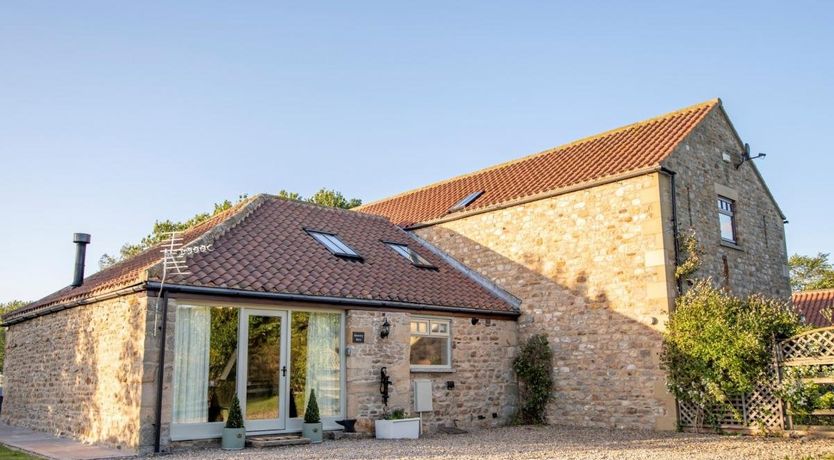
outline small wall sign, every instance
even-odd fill
[[[365,341],[365,333],[363,332],[358,332],[354,331],[356,332],[352,332],[352,342],[355,343],[364,343]]]

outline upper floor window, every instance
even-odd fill
[[[410,330],[411,334],[410,347],[410,362],[412,369],[443,368],[451,368],[451,320],[447,319],[425,318],[415,318],[411,320]]]
[[[719,196],[718,199],[718,207],[720,228],[720,232],[722,240],[733,243],[736,243],[736,232],[735,209],[735,202],[725,197]]]

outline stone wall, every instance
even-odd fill
[[[674,398],[665,390],[665,376],[659,365],[661,333],[668,316],[671,294],[666,265],[659,174],[650,174],[485,213],[478,214],[416,230],[418,235],[522,300],[519,324],[520,341],[536,333],[547,333],[554,352],[555,397],[548,410],[549,423],[586,426],[675,429]]]
[[[457,426],[463,428],[495,426],[508,423],[515,412],[516,386],[511,364],[517,350],[517,323],[511,320],[481,319],[473,326],[470,317],[452,317],[452,372],[411,372],[409,363],[410,347],[410,313],[349,310],[346,327],[350,355],[347,359],[347,412],[349,417],[358,418],[357,429],[371,432],[374,420],[383,414],[383,406],[379,388],[379,369],[385,366],[393,383],[390,392],[389,408],[403,408],[407,412],[413,412],[413,379],[430,379],[433,383],[433,412],[423,414],[424,430],[433,431],[440,426]],[[389,338],[381,339],[378,333],[385,317],[391,325]],[[365,332],[365,344],[349,343],[353,331]],[[447,382],[454,382],[454,389],[447,388]]]
[[[146,297],[142,294],[136,294],[64,310],[8,327],[4,372],[5,380],[2,420],[8,424],[75,438],[88,442],[133,449],[139,445],[139,413],[143,398],[142,385]]]
[[[753,162],[747,162],[737,169],[734,165],[740,162],[743,148],[722,109],[717,107],[706,118],[676,149],[664,165],[675,173],[679,231],[683,234],[693,229],[703,251],[702,266],[696,277],[712,277],[715,282],[741,295],[756,293],[788,299],[790,295],[784,225],[778,210],[760,178],[755,174]],[[719,194],[736,201],[737,245],[722,243],[719,226],[717,200]],[[671,209],[667,208],[665,220],[667,233],[671,234]],[[671,200],[670,184],[663,187],[666,200]],[[674,259],[673,246],[666,255],[671,266]],[[730,154],[728,161],[724,161],[724,153]]]

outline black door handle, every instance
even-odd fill
[[[283,366],[281,370],[282,372],[282,376],[285,377],[286,377],[286,373],[287,369],[286,366]]]

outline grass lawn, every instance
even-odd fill
[[[17,460],[32,459],[38,459],[39,457],[32,456],[18,451],[12,450],[0,444],[0,460],[9,460],[13,459]]]

